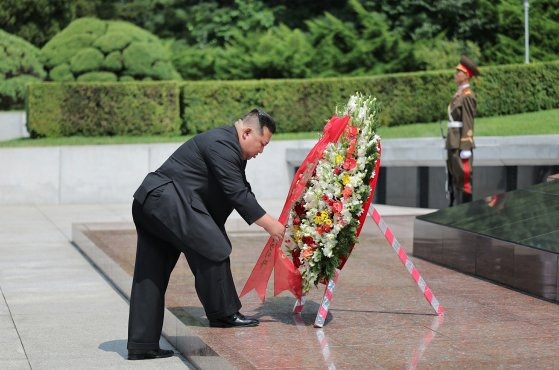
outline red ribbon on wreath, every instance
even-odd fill
[[[274,271],[274,295],[278,295],[281,291],[288,290],[298,299],[302,297],[302,278],[300,272],[286,255],[281,248],[282,241],[275,242],[270,236],[240,295],[242,297],[254,288],[263,303],[265,299],[266,289],[273,269]],[[322,158],[325,148],[329,143],[336,142],[344,131],[350,119],[350,116],[339,117],[333,116],[324,128],[322,137],[309,153],[297,171],[291,185],[282,211],[278,221],[287,226],[290,212],[296,202],[301,196],[311,178],[318,161]],[[370,180],[372,191],[364,206],[364,211],[360,218],[360,225],[356,235],[359,235],[373,195],[380,162],[378,159],[375,169],[376,176]],[[345,263],[345,259],[341,260],[340,269]]]

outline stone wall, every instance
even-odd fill
[[[76,146],[46,147],[0,148],[0,204],[129,203],[132,195],[147,173],[158,168],[163,162],[181,143],[157,144]],[[445,152],[442,140],[434,138],[416,139],[387,139],[382,141],[381,173],[376,198],[377,203],[404,206],[438,208],[444,207]],[[533,184],[547,168],[551,170],[559,165],[559,135],[518,137],[476,137],[474,177],[475,198],[487,196],[494,192],[511,190]],[[247,163],[247,177],[257,197],[263,199],[284,199],[289,188],[295,170],[316,140],[293,140],[289,141],[272,141],[261,155]]]

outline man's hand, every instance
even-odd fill
[[[267,214],[266,214],[259,219],[255,221],[256,224],[265,229],[276,242],[280,242],[283,238],[285,233],[285,227],[284,225]]]

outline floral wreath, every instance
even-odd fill
[[[376,134],[379,108],[376,98],[355,94],[349,100],[347,105],[341,113],[335,112],[340,116],[349,116],[350,120],[343,134],[337,142],[328,144],[322,156],[317,163],[301,197],[295,204],[290,214],[288,233],[284,239],[283,248],[291,257],[293,264],[301,273],[303,294],[308,293],[312,285],[317,285],[334,277],[335,271],[345,260],[358,240],[359,220],[363,212],[363,206],[371,192],[370,180],[377,176],[374,169],[379,156],[380,137]]]

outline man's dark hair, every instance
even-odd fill
[[[274,134],[276,130],[276,124],[272,117],[267,113],[263,110],[259,108],[255,108],[245,115],[242,119],[243,121],[247,120],[251,120],[255,118],[258,120],[260,128],[260,134],[262,134],[263,127],[267,127],[272,134]]]

